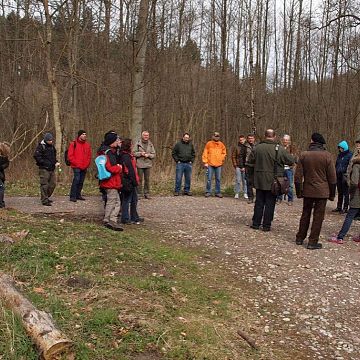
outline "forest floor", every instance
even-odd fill
[[[140,199],[139,204],[139,214],[145,217],[144,225],[130,225],[125,228],[124,235],[140,228],[146,232],[147,237],[158,234],[160,243],[196,252],[196,266],[207,268],[208,277],[205,285],[230,290],[233,301],[233,307],[243,307],[222,321],[223,328],[214,328],[217,335],[229,353],[222,356],[217,353],[217,359],[242,359],[247,345],[240,337],[241,346],[234,345],[234,338],[226,338],[227,330],[242,330],[255,340],[259,350],[246,353],[246,359],[360,359],[360,318],[359,314],[360,300],[360,244],[351,241],[351,236],[360,233],[360,221],[354,223],[344,245],[329,244],[325,239],[340,229],[345,216],[330,213],[335,204],[329,201],[321,238],[324,249],[311,251],[304,246],[295,246],[295,237],[301,213],[302,201],[296,199],[293,206],[287,206],[286,202],[276,206],[275,218],[271,232],[250,229],[253,206],[242,199],[238,200],[228,197],[222,198],[154,196],[151,200]],[[63,224],[69,221],[91,222],[100,227],[103,209],[99,196],[88,197],[87,201],[69,202],[67,197],[54,197],[53,207],[43,207],[36,197],[6,197],[6,206],[36,217],[58,219]],[[189,355],[183,358],[207,359],[212,357],[204,351],[201,355]],[[148,269],[153,275],[162,272],[158,269]],[[193,314],[191,319],[182,319],[190,322],[197,317]]]

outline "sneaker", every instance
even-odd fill
[[[338,208],[333,209],[331,212],[335,212],[333,213],[338,212],[340,213],[342,210]]]
[[[207,198],[211,196],[211,193],[205,193],[205,197]]]
[[[239,194],[237,192],[234,197],[235,199],[239,199]]]
[[[338,244],[344,244],[344,243],[343,239],[338,239],[336,235],[332,235],[329,239],[328,237],[328,242],[330,242]]]
[[[174,192],[174,196],[179,196],[179,192]]]
[[[318,243],[314,244],[309,244],[307,245],[307,249],[311,250],[322,249],[322,245],[321,243]]]
[[[360,235],[356,236],[355,236],[351,239],[355,242],[360,242]]]
[[[223,198],[223,195],[221,193],[217,193],[216,195],[215,193],[215,197],[222,198]]]
[[[244,193],[244,198],[247,199],[248,199],[248,197],[247,193]]]

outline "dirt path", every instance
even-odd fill
[[[360,244],[353,243],[348,236],[344,245],[329,244],[324,240],[327,236],[339,230],[344,216],[329,213],[335,203],[329,203],[323,229],[323,251],[310,251],[302,246],[295,246],[294,240],[301,212],[301,201],[296,201],[292,208],[284,204],[277,206],[272,232],[267,233],[249,228],[253,207],[242,200],[195,197],[155,197],[151,200],[141,200],[139,204],[140,214],[146,218],[145,227],[163,231],[175,241],[189,247],[200,246],[206,249],[215,249],[218,257],[205,260],[228,270],[232,277],[244,278],[258,289],[259,296],[249,299],[257,313],[262,335],[259,344],[266,347],[298,348],[304,354],[302,359],[360,359],[360,318],[358,311],[360,304]],[[62,216],[100,221],[103,211],[103,207],[99,197],[93,197],[84,202],[70,203],[66,197],[55,197],[53,207],[43,207],[37,198],[23,197],[7,197],[7,206],[29,213]],[[360,222],[355,222],[350,231],[350,235],[360,231]]]

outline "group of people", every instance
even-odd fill
[[[286,199],[289,206],[293,205],[294,195],[294,187],[298,198],[303,198],[303,208],[295,243],[301,246],[308,235],[312,214],[313,219],[307,245],[307,249],[319,249],[323,246],[319,241],[327,200],[334,201],[337,187],[338,197],[337,207],[332,212],[347,213],[340,232],[327,239],[333,243],[342,244],[353,220],[360,215],[360,138],[356,140],[354,154],[350,150],[348,143],[344,140],[338,144],[339,152],[335,163],[331,154],[325,148],[326,141],[320,133],[313,133],[307,150],[300,153],[292,143],[289,135],[284,135],[279,143],[274,130],[268,128],[262,141],[257,142],[253,134],[239,136],[237,145],[232,148],[231,158],[235,176],[235,198],[239,200],[241,192],[248,203],[255,202],[251,228],[255,230],[270,231],[276,204]],[[114,130],[104,134],[104,139],[97,152],[97,156],[103,156],[107,177],[99,179],[99,186],[105,205],[104,226],[117,231],[123,230],[121,224],[138,224],[145,220],[138,215],[137,204],[139,195],[150,200],[150,173],[156,153],[148,131],[143,131],[139,140],[134,142],[130,139],[121,139]],[[79,130],[76,139],[71,141],[65,153],[65,162],[73,169],[73,178],[70,193],[70,201],[86,200],[82,195],[84,180],[92,158],[91,147],[87,140],[86,130]],[[52,134],[47,132],[36,148],[34,155],[39,170],[41,202],[44,206],[52,206],[51,196],[56,186],[56,168],[60,168]],[[222,198],[221,187],[221,171],[227,155],[226,146],[220,140],[220,133],[214,132],[211,139],[206,144],[202,153],[202,163],[206,171],[205,197],[212,197],[212,180],[215,176],[215,197]],[[176,164],[174,196],[180,196],[183,178],[183,195],[191,196],[191,175],[196,152],[189,133],[184,133],[180,141],[176,143],[172,150],[172,156]],[[5,143],[0,143],[0,207],[4,207],[5,171],[9,164],[9,146]],[[285,192],[274,193],[273,186],[280,178],[287,179],[288,187]],[[360,235],[352,240],[360,242]]]

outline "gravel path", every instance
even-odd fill
[[[228,270],[232,277],[245,279],[259,290],[253,299],[249,299],[258,317],[261,336],[258,340],[260,345],[267,348],[290,347],[299,349],[303,355],[300,359],[360,359],[360,318],[358,314],[360,305],[360,245],[351,241],[351,236],[347,237],[344,245],[326,243],[325,238],[338,230],[342,224],[343,216],[330,214],[334,204],[329,202],[325,221],[323,227],[323,250],[309,251],[303,246],[296,246],[294,241],[301,211],[302,202],[298,200],[291,208],[284,203],[277,206],[272,232],[267,233],[249,228],[253,207],[242,200],[179,196],[181,197],[157,197],[139,202],[139,213],[146,218],[145,227],[163,231],[175,241],[187,247],[200,247],[216,250],[217,257],[202,260]],[[90,197],[84,202],[70,203],[66,197],[55,197],[53,207],[46,207],[41,205],[38,198],[24,197],[7,197],[7,206],[31,213],[53,216],[69,216],[73,218],[101,221],[103,207],[99,197]],[[354,235],[360,231],[360,222],[355,222],[350,230],[350,235]]]

